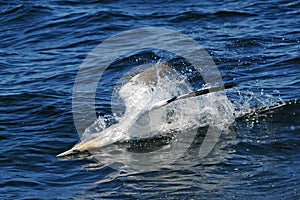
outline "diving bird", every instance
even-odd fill
[[[165,106],[175,101],[222,90],[234,87],[234,85],[229,85],[207,88],[196,91],[192,91],[188,88],[182,89],[186,93],[174,95],[170,93],[167,85],[159,82],[165,77],[172,76],[176,76],[175,80],[181,82],[182,80],[182,85],[187,85],[184,82],[182,77],[166,62],[160,62],[146,70],[133,76],[129,81],[120,88],[119,95],[123,99],[126,109],[124,115],[117,124],[114,124],[103,130],[97,134],[92,134],[97,136],[83,140],[72,148],[71,149],[57,155],[57,157],[63,157],[82,152],[89,151],[110,145],[119,142],[127,141],[131,139],[149,138],[154,136],[158,131],[154,129],[160,129],[166,122],[160,116],[164,115],[166,111]],[[165,86],[163,93],[162,91],[158,97],[156,94],[156,90]],[[171,84],[175,81],[172,78],[169,83]],[[156,124],[162,125],[157,127]],[[156,113],[151,116],[151,113]]]

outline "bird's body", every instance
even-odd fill
[[[71,155],[80,152],[97,149],[119,142],[135,139],[140,139],[151,138],[159,134],[167,134],[174,130],[185,130],[201,126],[206,126],[212,123],[222,123],[222,115],[233,118],[233,110],[232,105],[228,99],[212,95],[211,98],[207,97],[203,102],[198,99],[188,101],[189,98],[234,87],[234,85],[217,86],[198,90],[193,92],[191,88],[183,76],[179,74],[167,63],[157,63],[157,64],[142,72],[134,76],[124,85],[119,89],[119,96],[123,99],[126,110],[123,117],[119,118],[118,123],[105,128],[100,132],[91,135],[87,134],[82,141],[69,150],[58,155],[60,157]],[[215,113],[214,117],[212,117],[212,113]],[[172,103],[170,107],[166,106]]]

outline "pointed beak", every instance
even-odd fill
[[[79,153],[83,152],[87,150],[87,148],[86,148],[84,143],[78,143],[76,144],[70,149],[64,152],[57,155],[56,157],[61,158],[63,157],[75,155]]]
[[[57,155],[56,157],[60,158],[63,157],[70,156],[75,154],[79,152],[80,151],[76,150],[74,147],[72,148],[71,149]]]

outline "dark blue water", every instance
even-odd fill
[[[95,199],[99,198],[128,199],[268,199],[300,199],[300,118],[299,114],[300,40],[300,1],[205,1],[155,1],[148,3],[141,1],[100,1],[92,0],[81,2],[77,0],[62,1],[54,0],[46,1],[0,1],[0,84],[1,88],[0,99],[0,199]],[[73,121],[72,112],[72,91],[75,78],[80,65],[91,50],[104,40],[120,32],[146,26],[152,26],[168,28],[179,31],[194,39],[210,53],[224,78],[224,82],[235,82],[244,101],[249,96],[256,97],[252,107],[271,106],[271,102],[262,102],[269,94],[281,101],[290,103],[272,111],[254,116],[239,118],[231,127],[235,137],[224,138],[225,144],[202,161],[192,154],[179,164],[174,164],[169,167],[143,172],[129,173],[104,166],[97,166],[93,160],[87,159],[63,160],[57,159],[56,155],[70,148],[79,140]],[[114,85],[108,81],[104,85],[103,96],[99,98],[97,111],[99,115],[108,113],[110,109],[110,98]],[[115,77],[116,72],[129,68],[132,62],[125,62],[116,70],[107,71],[106,78]],[[156,61],[155,52],[136,51],[142,59]],[[241,96],[228,93],[233,102],[238,102]],[[162,59],[173,60],[169,57]]]

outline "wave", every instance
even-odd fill
[[[182,12],[178,14],[178,15],[171,18],[172,19],[171,22],[184,22],[194,20],[200,20],[198,19],[207,20],[211,20],[215,21],[216,20],[241,19],[245,18],[254,17],[258,15],[256,14],[246,12],[230,11],[219,11],[212,13],[203,13],[195,11],[185,11],[187,12]]]

